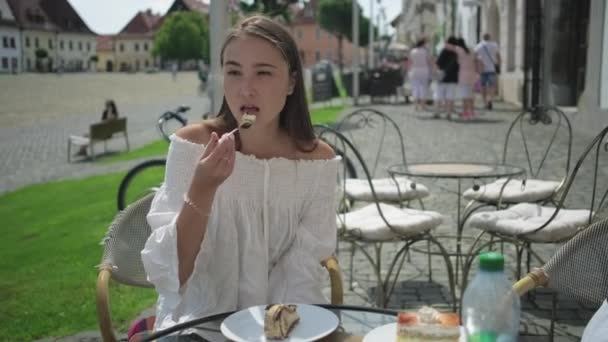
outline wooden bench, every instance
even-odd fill
[[[71,146],[75,145],[79,147],[86,146],[90,147],[90,154],[92,159],[95,160],[94,144],[103,141],[104,143],[104,152],[107,151],[107,141],[111,139],[116,133],[122,133],[125,139],[127,150],[129,150],[129,144],[127,130],[126,126],[127,122],[127,118],[122,117],[117,119],[104,121],[90,125],[88,136],[79,136],[73,135],[68,138],[68,148],[67,152],[68,156],[68,162],[71,162]]]

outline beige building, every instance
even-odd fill
[[[118,34],[113,37],[114,66],[113,71],[139,71],[154,67],[159,67],[159,62],[152,55],[152,51],[155,33],[162,23],[162,16],[153,13],[149,10],[144,12],[140,10]]]
[[[91,64],[91,57],[96,53],[96,36],[87,26],[67,0],[8,0],[21,33],[21,44],[22,48],[21,59],[24,71],[83,71],[90,70]],[[36,55],[36,51],[46,55],[43,59]]]

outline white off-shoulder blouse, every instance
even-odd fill
[[[155,330],[164,329],[181,322],[222,312],[240,309],[255,305],[282,302],[307,303],[323,303],[328,301],[321,292],[323,282],[327,275],[319,262],[334,253],[336,244],[336,227],[334,198],[338,160],[291,160],[282,158],[260,159],[237,152],[233,172],[217,190],[208,222],[207,229],[191,277],[181,288],[179,284],[176,224],[177,216],[184,204],[183,195],[189,188],[195,167],[205,147],[172,135],[168,154],[165,181],[154,198],[147,219],[153,231],[141,253],[148,279],[155,287],[159,295],[157,305]]]

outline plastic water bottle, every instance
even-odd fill
[[[511,289],[512,285],[504,273],[504,257],[499,253],[489,252],[479,255],[479,270],[464,292],[462,303],[462,316],[467,342],[513,342],[517,341],[520,317],[520,299]]]

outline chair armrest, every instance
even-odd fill
[[[520,296],[537,287],[542,287],[547,285],[549,281],[549,277],[547,273],[541,268],[535,268],[523,278],[521,279],[512,286],[513,291]]]
[[[329,272],[331,288],[331,304],[338,305],[343,304],[343,286],[341,270],[339,266],[337,258],[335,256],[331,256],[320,262],[327,270]]]
[[[117,340],[112,327],[109,298],[109,281],[111,277],[111,266],[107,265],[102,265],[98,274],[96,289],[96,301],[98,321],[101,334],[104,342],[116,342]]]

